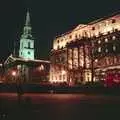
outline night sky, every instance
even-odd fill
[[[94,20],[118,11],[119,11],[120,7],[120,0],[79,0],[79,2],[75,0],[74,1],[70,0],[19,0],[1,0],[0,3],[0,42],[1,40],[0,47],[0,61],[3,62],[13,51],[14,41],[16,41],[16,48],[18,48],[20,37],[23,30],[23,28],[25,21],[26,11],[28,7],[30,11],[32,28],[33,36],[35,39],[36,58],[41,59],[49,59],[49,54],[52,47],[52,45],[54,37],[60,34],[68,31],[72,29],[79,24],[85,24]]]

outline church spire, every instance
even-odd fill
[[[26,38],[27,37],[32,37],[31,32],[32,28],[30,22],[30,14],[28,10],[27,11],[26,17],[25,24],[22,37]]]
[[[25,26],[30,26],[30,15],[29,11],[27,11],[26,20]]]

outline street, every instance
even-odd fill
[[[1,117],[2,119],[11,120],[19,120],[23,119],[28,120],[26,119],[35,120],[41,120],[39,119],[46,120],[73,120],[82,119],[86,120],[91,119],[89,120],[108,119],[113,119],[120,118],[119,114],[120,108],[120,96],[113,96],[95,95],[75,94],[38,94],[27,93],[21,96],[21,103],[18,103],[17,98],[17,94],[13,93],[0,93],[0,102],[1,110],[0,108]]]

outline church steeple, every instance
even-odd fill
[[[26,20],[25,26],[30,26],[30,15],[29,11],[27,11]]]
[[[30,22],[30,15],[29,11],[27,11],[25,23],[22,36],[21,37],[20,42],[19,57],[22,57],[26,59],[34,59],[34,41],[32,35],[32,31],[31,33],[32,28]]]
[[[25,24],[22,36],[24,38],[32,38],[31,32],[32,28],[30,22],[30,14],[28,10],[26,16]]]

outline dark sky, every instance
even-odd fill
[[[102,17],[110,14],[119,10],[120,8],[120,0],[77,0],[79,1],[73,0],[22,0],[1,0],[0,3],[0,42],[1,40],[0,49],[0,61],[4,61],[10,54],[13,50],[13,44],[15,40],[18,44],[19,43],[21,32],[22,34],[24,23],[25,23],[26,9],[29,8],[30,10],[31,18],[32,30],[35,41],[36,54],[37,58],[43,59],[47,59],[49,58],[49,54],[52,47],[52,43],[55,36],[68,31],[75,27],[77,25],[81,23],[86,23],[91,22],[91,21]]]

